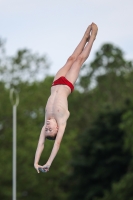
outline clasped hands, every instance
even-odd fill
[[[40,171],[44,172],[48,172],[50,167],[50,165],[46,164],[42,166],[37,164],[34,164],[34,166],[38,173],[40,173]],[[39,170],[39,168],[40,168],[40,169]]]

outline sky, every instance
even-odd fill
[[[25,48],[31,49],[33,53],[37,52],[41,55],[43,54],[47,55],[50,65],[50,73],[54,75],[57,71],[60,68],[64,65],[68,57],[70,56],[81,39],[88,25],[94,22],[98,25],[99,31],[90,55],[86,62],[88,63],[92,61],[96,51],[98,51],[103,44],[107,43],[111,43],[123,50],[125,54],[125,59],[133,60],[133,21],[132,23],[133,15],[133,0],[64,0],[0,0],[0,37],[6,40],[6,49],[7,55],[14,55],[19,50]]]

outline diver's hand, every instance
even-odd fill
[[[42,166],[34,163],[34,167],[37,171],[39,174],[40,172],[38,168],[42,168]]]
[[[50,165],[46,164],[41,167],[46,171],[44,172],[48,172],[50,167]]]

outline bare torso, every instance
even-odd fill
[[[58,125],[66,122],[70,114],[68,110],[68,103],[67,98],[68,96],[71,92],[70,88],[66,85],[58,85],[51,87],[51,94],[47,102],[45,110],[45,120],[50,120],[48,119],[54,118],[57,122]]]

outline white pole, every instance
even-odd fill
[[[13,106],[13,132],[12,147],[12,200],[16,200],[17,183],[17,165],[16,167],[17,159],[17,142],[16,138],[17,132],[17,107],[19,103],[19,96],[17,91],[13,88],[10,91],[10,99]],[[15,100],[14,98],[15,95]]]
[[[12,146],[13,144],[12,148],[13,154],[12,160],[13,158],[12,163],[12,171],[13,175],[12,173],[13,180],[12,178],[13,184],[13,200],[16,200],[16,178],[17,176],[16,177],[17,172],[17,168],[16,164],[17,162],[16,147],[17,146],[16,141],[16,134],[17,128],[16,126],[17,122],[16,124],[17,115],[17,111],[16,113],[17,109],[17,106],[15,105],[13,105],[13,141]]]

